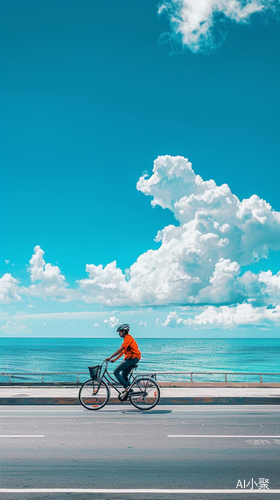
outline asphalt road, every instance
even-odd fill
[[[280,498],[280,406],[192,406],[161,406],[149,412],[140,412],[129,406],[109,407],[97,412],[91,412],[79,407],[0,406],[0,499],[81,499],[139,499],[218,499],[225,500],[234,498],[251,499],[266,498],[271,494],[275,500]],[[260,479],[265,480],[270,489],[259,490]],[[148,490],[143,492],[127,492],[128,489]],[[96,492],[97,488],[103,490],[113,489],[113,492]],[[27,489],[30,491],[14,492],[13,489]],[[70,489],[82,489],[87,491],[74,492]],[[188,490],[205,490],[205,492],[193,492]],[[51,490],[65,488],[65,492]],[[182,494],[173,490],[187,490]],[[37,493],[35,489],[48,489]],[[250,493],[252,479],[254,488]],[[272,494],[277,488],[279,493]],[[223,490],[232,490],[228,494]]]

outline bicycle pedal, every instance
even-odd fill
[[[118,399],[122,402],[123,402],[127,400],[128,396],[129,395],[121,396],[119,394]]]
[[[118,397],[118,399],[122,402],[126,401],[128,397],[129,394],[127,393],[123,395],[119,394]]]

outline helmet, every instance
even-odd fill
[[[130,329],[129,324],[123,324],[119,325],[116,331],[118,332],[123,331],[129,332]]]

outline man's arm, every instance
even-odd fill
[[[122,353],[123,349],[122,347],[120,348],[113,354],[109,357],[104,360],[107,361],[111,361],[112,359],[113,358],[117,356]],[[116,360],[112,361],[113,362]]]

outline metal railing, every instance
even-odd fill
[[[260,380],[260,383],[264,383],[263,382],[262,376],[279,376],[280,378],[280,373],[266,373],[244,372],[156,372],[157,376],[159,374],[181,374],[190,375],[190,380],[191,384],[193,381],[193,376],[196,375],[223,375],[225,379],[225,383],[229,382],[227,378],[229,374],[230,375],[252,376],[258,376]]]
[[[207,372],[188,372],[182,371],[178,372],[170,371],[155,371],[151,372],[137,372],[137,376],[142,375],[151,375],[155,377],[155,378],[159,375],[189,375],[191,384],[194,382],[194,376],[199,375],[223,375],[225,383],[228,383],[228,376],[234,375],[247,376],[255,376],[259,377],[260,383],[263,383],[263,376],[276,376],[280,377],[280,373],[272,373],[238,372],[219,372],[215,371]],[[76,384],[80,384],[80,375],[88,375],[88,372],[40,372],[38,373],[34,372],[30,373],[26,372],[18,373],[0,373],[0,377],[5,377],[9,378],[9,383],[13,384],[12,379],[21,379],[37,376],[41,377],[41,384],[46,383],[44,377],[48,376],[67,375],[76,376]]]
[[[41,377],[41,383],[44,383],[44,377],[46,376],[67,375],[73,375],[77,377],[76,383],[79,383],[79,379],[80,375],[89,375],[89,373],[87,372],[43,372],[45,373],[39,372],[40,373],[32,372],[24,372],[20,373],[13,373],[15,374],[9,373],[0,373],[0,376],[7,377],[9,378],[9,382],[12,382],[11,379],[14,378],[20,379],[37,376]]]

